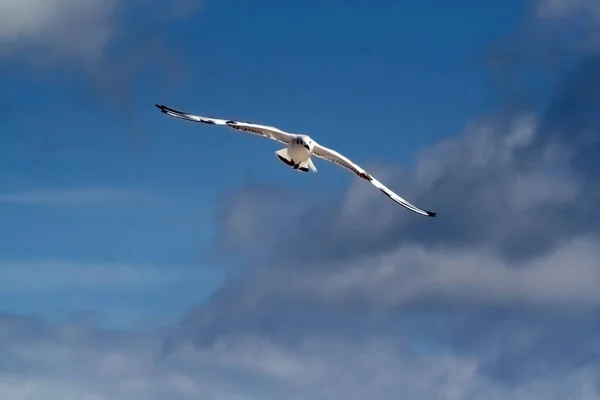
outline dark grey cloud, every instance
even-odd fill
[[[513,112],[529,108],[537,109],[540,103],[544,101],[548,95],[546,87],[561,77],[569,73],[582,57],[596,54],[600,48],[600,21],[598,3],[593,0],[532,0],[524,4],[527,13],[518,20],[514,31],[505,36],[501,36],[483,50],[483,57],[484,64],[490,73],[492,85],[498,97],[500,107],[506,111]]]
[[[553,140],[557,140],[568,145],[574,155],[573,164],[579,173],[590,180],[590,184],[597,184],[597,179],[600,174],[600,160],[598,156],[600,152],[600,101],[600,55],[594,55],[586,58],[565,75],[557,84],[555,91],[544,112],[543,130],[548,134],[539,140],[546,142]]]

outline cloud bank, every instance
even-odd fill
[[[449,353],[419,354],[405,345],[389,339],[373,338],[360,343],[333,338],[308,336],[292,347],[278,344],[262,337],[249,335],[235,340],[223,337],[210,346],[200,347],[187,343],[167,356],[160,353],[160,337],[155,334],[121,334],[95,331],[85,327],[71,324],[49,325],[33,319],[0,316],[3,362],[0,378],[0,396],[16,400],[46,399],[50,400],[81,399],[105,400],[146,399],[275,399],[283,397],[293,399],[313,398],[318,399],[360,398],[393,399],[400,397],[424,399],[464,399],[487,398],[495,400],[508,399],[598,399],[594,385],[600,371],[597,365],[579,368],[556,379],[536,379],[515,387],[505,386],[481,374],[481,359]]]

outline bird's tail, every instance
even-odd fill
[[[305,161],[301,163],[300,162],[299,168],[307,169],[313,172],[317,172],[317,170],[313,163],[311,159],[310,158]],[[309,171],[304,171],[307,172]]]
[[[305,161],[296,164],[289,155],[287,147],[275,152],[276,156],[284,163],[289,166],[297,170],[304,172],[310,172],[308,171],[316,172],[317,170],[310,158]]]

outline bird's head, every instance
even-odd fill
[[[310,151],[312,151],[314,147],[314,143],[310,137],[306,135],[298,135],[295,140],[296,144],[305,148]]]

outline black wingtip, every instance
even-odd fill
[[[160,105],[156,104],[154,105],[162,111],[162,112],[166,113],[168,112],[181,113],[181,111],[176,110],[172,108],[168,107],[164,105]]]
[[[437,215],[437,213],[436,212],[426,211],[427,212],[427,216],[432,217],[436,217]]]

